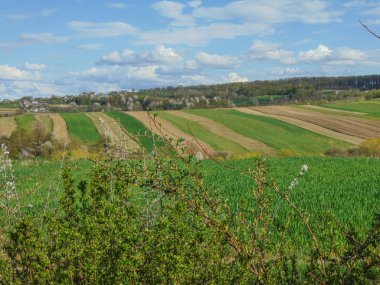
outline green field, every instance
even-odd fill
[[[374,100],[369,100],[371,101],[350,102],[337,102],[330,104],[323,104],[320,106],[327,108],[342,110],[356,112],[365,113],[369,115],[367,116],[373,117],[380,118],[380,101]]]
[[[94,144],[100,141],[100,136],[97,131],[90,118],[83,113],[61,113],[62,117],[65,119],[67,126],[69,135],[75,140],[78,140],[84,143]]]
[[[226,151],[230,152],[235,155],[236,154],[242,154],[248,152],[244,147],[230,140],[220,136],[214,134],[204,127],[197,123],[192,121],[189,121],[183,118],[174,115],[169,112],[158,112],[159,116],[172,123],[184,132],[190,135],[193,135],[203,141],[209,144],[214,150],[219,151]]]
[[[294,155],[303,156],[318,156],[322,155],[324,151],[333,147],[347,147],[349,144],[311,132],[301,128],[278,120],[239,112],[234,110],[187,110],[186,112],[206,117],[215,121],[223,124],[234,131],[240,134],[260,141],[277,150]]]
[[[315,229],[319,226],[323,217],[330,213],[345,227],[351,224],[360,232],[364,233],[370,225],[374,214],[380,212],[380,178],[378,174],[380,159],[350,158],[322,158],[271,158],[267,160],[268,179],[277,181],[280,189],[287,190],[293,179],[297,177],[302,165],[308,165],[308,172],[299,178],[299,185],[289,192],[290,197],[300,209],[310,214],[310,220]],[[33,205],[26,210],[37,213],[45,208],[48,195],[49,204],[54,204],[62,186],[60,179],[60,161],[53,161],[37,160],[35,161],[15,161],[14,168],[17,189],[23,193],[32,193],[21,200],[23,205]],[[204,161],[200,167],[205,176],[204,183],[215,193],[226,199],[233,209],[240,209],[242,200],[246,200],[248,206],[254,206],[251,202],[252,189],[254,182],[248,175],[242,175],[239,171],[254,167],[255,159],[246,159],[244,160],[231,160],[220,164],[210,161]],[[306,246],[310,240],[307,231],[298,218],[294,217],[289,226],[289,235],[299,243],[299,250]],[[278,198],[273,200],[273,208],[276,214],[273,221],[280,224],[285,223],[291,211],[290,207],[282,200]],[[88,179],[93,163],[85,160],[74,161],[73,172],[75,181]],[[231,167],[237,169],[231,171]]]
[[[18,108],[19,106],[19,104],[17,103],[0,103],[0,109],[2,108],[7,109],[11,109]]]
[[[141,145],[149,151],[154,150],[154,143],[158,147],[164,146],[162,142],[157,135],[152,134],[152,133],[144,124],[133,117],[125,113],[121,112],[110,112],[106,114],[115,119],[119,121],[123,128],[130,134],[134,136],[137,136],[139,141]],[[154,141],[153,136],[155,139]]]
[[[18,128],[26,131],[27,132],[31,132],[34,128],[36,121],[35,117],[33,115],[29,114],[23,114],[25,115],[20,115],[15,117],[15,119],[18,125]]]

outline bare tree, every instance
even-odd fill
[[[369,29],[367,25],[365,24],[360,20],[359,19],[360,24],[369,32],[374,36],[379,39],[380,39],[380,36],[374,32],[370,29]]]

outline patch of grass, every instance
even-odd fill
[[[32,132],[35,126],[36,122],[36,118],[31,114],[23,114],[25,115],[20,115],[15,117],[16,123],[17,121],[18,128],[24,130],[25,132],[30,133]]]
[[[162,147],[163,143],[158,136],[153,134],[143,123],[131,116],[125,113],[121,112],[110,112],[106,114],[115,119],[119,121],[122,126],[127,132],[133,136],[137,136],[140,144],[150,152],[154,150],[154,143],[158,147]],[[153,135],[156,138],[153,141]]]
[[[10,109],[19,108],[19,107],[18,103],[0,103],[0,108],[8,109],[8,108]]]
[[[65,119],[67,126],[69,134],[74,140],[78,140],[84,143],[95,144],[99,142],[100,136],[97,131],[90,118],[83,113],[61,113],[62,117]]]
[[[371,101],[350,102],[337,102],[330,104],[325,104],[321,105],[322,107],[341,110],[356,112],[366,113],[370,116],[373,117],[380,118],[380,102],[375,100],[369,100]]]
[[[186,119],[176,116],[168,112],[158,112],[159,116],[169,121],[180,129],[184,132],[188,134],[193,135],[203,141],[209,144],[214,150],[219,151],[227,151],[233,154],[240,154],[248,152],[244,147],[230,140],[214,134],[206,128],[195,122],[186,120]]]
[[[335,147],[348,147],[350,144],[320,135],[296,126],[277,120],[270,118],[243,113],[233,110],[189,110],[186,112],[206,117],[215,121],[223,124],[241,135],[258,140],[279,151],[285,154],[290,155],[320,156],[328,149]]]

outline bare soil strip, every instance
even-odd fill
[[[178,150],[185,145],[188,153],[193,154],[197,152],[201,152],[204,157],[210,157],[215,155],[215,152],[211,146],[206,143],[187,134],[182,131],[171,123],[157,116],[153,120],[153,115],[148,113],[144,111],[140,111],[136,112],[129,112],[127,114],[132,116],[143,123],[148,128],[154,133],[160,136],[168,138],[173,140],[172,144],[175,148],[176,143],[179,138],[183,138],[184,142],[179,145]]]
[[[128,149],[137,149],[139,148],[138,144],[129,137],[125,131],[117,122],[117,121],[103,113],[98,112],[94,113],[86,113],[87,116],[90,117],[98,131],[103,137],[107,136],[108,142],[119,145],[121,142]]]
[[[257,140],[252,139],[235,132],[231,129],[222,124],[202,116],[195,115],[180,111],[171,111],[172,114],[197,123],[204,127],[214,134],[228,139],[242,146],[248,150],[251,151],[259,152],[271,155],[273,155],[276,153],[275,150],[263,143]]]
[[[53,122],[53,138],[57,139],[57,140],[65,143],[69,143],[70,142],[70,138],[68,133],[67,126],[65,121],[60,114],[56,113],[50,113],[49,116],[50,118]]]
[[[0,114],[12,114],[16,113],[18,109],[16,108],[0,108]]]
[[[5,137],[9,138],[12,133],[17,129],[17,124],[14,118],[12,117],[1,117],[0,120],[0,138],[4,136]]]
[[[322,111],[326,111],[328,113],[340,113],[350,115],[365,115],[368,113],[358,112],[350,111],[337,109],[331,108],[327,108],[319,106],[313,105],[302,105],[302,107],[304,107],[308,108]]]
[[[375,137],[380,137],[380,122],[361,118],[342,116],[330,114],[322,114],[317,112],[304,110],[285,106],[267,106],[265,107],[252,107],[253,110],[272,115],[277,115],[301,120],[326,128],[336,132],[363,139]]]
[[[267,117],[275,119],[297,126],[313,132],[322,135],[350,143],[355,145],[359,145],[364,139],[348,135],[331,130],[308,122],[293,118],[279,115],[269,114],[258,111],[248,108],[233,108],[236,110],[244,113]]]

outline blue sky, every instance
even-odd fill
[[[380,73],[380,41],[371,35],[357,22],[359,18],[372,29],[380,33],[380,1],[265,0],[244,0],[240,1],[210,0],[178,1],[118,0],[114,1],[86,0],[45,1],[37,0],[0,0],[0,99],[28,96],[42,96],[76,94],[85,91],[106,92],[114,90],[139,89],[161,86],[194,85],[282,78],[298,76],[326,76],[376,74]]]

